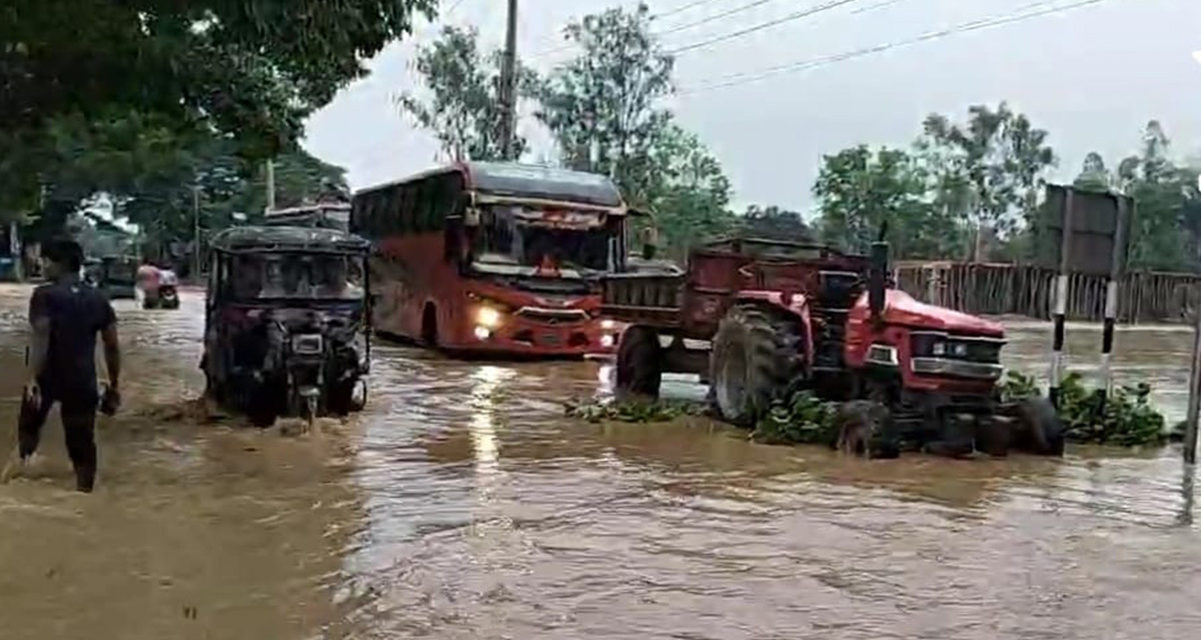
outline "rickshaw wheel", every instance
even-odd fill
[[[355,411],[354,392],[355,381],[346,383],[338,384],[330,389],[328,401],[328,407],[331,413],[340,417],[344,417]]]

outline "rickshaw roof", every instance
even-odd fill
[[[229,228],[217,234],[212,240],[212,249],[229,253],[250,252],[285,252],[366,253],[370,247],[369,242],[361,237],[335,229],[281,226],[246,226]]]

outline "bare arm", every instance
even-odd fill
[[[35,383],[45,368],[48,350],[51,324],[50,318],[45,316],[38,316],[31,320],[32,329],[26,366],[27,370],[27,383]]]
[[[111,389],[115,390],[119,389],[119,383],[121,363],[117,326],[115,322],[108,325],[101,333],[104,349],[105,359],[109,377],[109,385]]]

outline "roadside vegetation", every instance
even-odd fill
[[[1070,373],[1061,382],[1058,412],[1064,424],[1066,437],[1070,442],[1122,446],[1152,446],[1165,444],[1170,436],[1165,419],[1149,402],[1151,387],[1145,383],[1129,386],[1117,387],[1103,403],[1098,390],[1087,387],[1078,373]],[[1041,394],[1033,378],[1010,370],[1001,386],[1003,400],[1014,401]]]
[[[702,415],[706,409],[701,403],[675,400],[633,399],[604,401],[593,398],[575,398],[564,403],[566,416],[594,423],[609,421],[633,423],[643,423],[666,422],[685,416]]]
[[[1150,386],[1144,383],[1116,388],[1103,405],[1097,391],[1085,385],[1079,373],[1066,375],[1061,386],[1059,414],[1064,424],[1066,438],[1069,442],[1130,447],[1163,445],[1173,437],[1162,414],[1149,401]],[[751,433],[751,439],[768,444],[804,444],[833,445],[838,437],[838,403],[822,400],[808,390],[801,390],[774,404],[770,411],[759,420]],[[565,403],[567,416],[594,422],[613,421],[633,423],[649,423],[670,421],[680,417],[706,413],[703,404],[688,401],[639,399],[604,401],[592,399],[575,399]],[[999,387],[1002,401],[1013,402],[1042,394],[1034,378],[1010,370]]]
[[[824,401],[809,391],[798,391],[786,400],[778,401],[766,415],[758,421],[752,433],[752,439],[768,444],[810,444],[833,445],[837,438],[838,430],[836,421],[837,409],[836,403]]]

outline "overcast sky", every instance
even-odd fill
[[[810,212],[814,203],[810,191],[822,156],[856,144],[908,146],[918,134],[923,116],[934,111],[961,117],[972,104],[1007,101],[1047,131],[1060,159],[1057,178],[1072,178],[1087,151],[1099,150],[1111,165],[1135,150],[1144,124],[1153,118],[1161,120],[1181,156],[1201,150],[1201,67],[1191,55],[1201,48],[1201,0],[1111,0],[1058,14],[950,36],[798,72],[782,73],[749,83],[707,91],[695,91],[728,76],[893,43],[978,20],[1073,4],[1081,0],[849,0],[840,7],[679,54],[674,75],[680,94],[670,104],[682,125],[700,135],[733,180],[735,205],[774,204]],[[400,115],[393,101],[398,93],[420,88],[411,64],[416,47],[431,42],[442,23],[477,26],[487,47],[498,47],[503,39],[506,0],[442,0],[442,16],[432,25],[423,22],[409,40],[389,46],[370,63],[371,75],[349,86],[309,121],[305,146],[319,158],[346,167],[354,189],[397,178],[435,164],[438,148],[431,136]],[[655,30],[667,30],[750,4],[754,7],[702,25],[669,33],[663,39],[667,50],[702,42],[827,3],[831,0],[649,0],[651,14],[664,14],[694,3],[698,6],[657,19]],[[616,5],[636,6],[636,2],[608,0],[520,0],[519,53],[525,63],[544,73],[573,54],[561,47],[561,28],[572,19]],[[535,155],[553,152],[545,132],[527,115],[519,126],[534,142]]]

